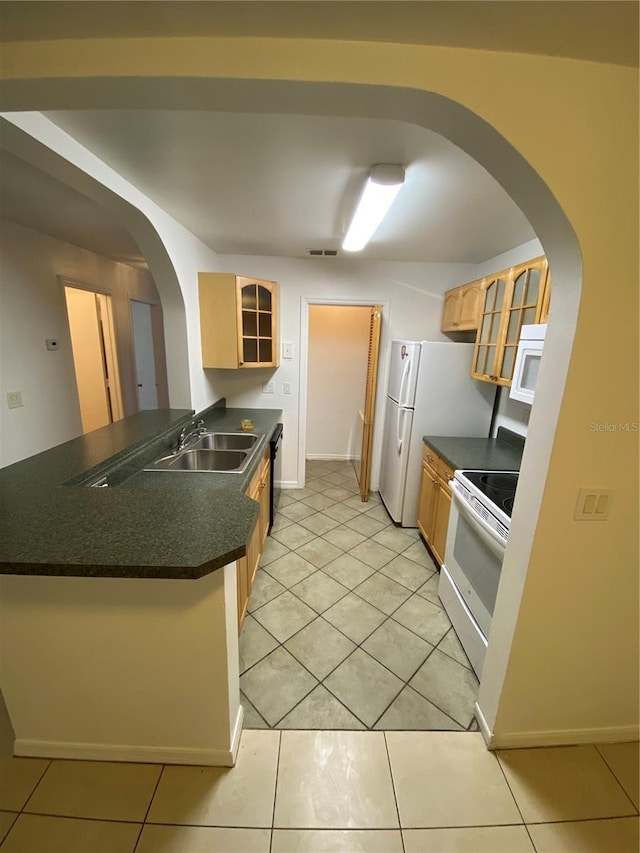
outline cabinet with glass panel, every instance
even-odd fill
[[[480,316],[472,369],[473,378],[506,386],[511,384],[520,331],[523,324],[532,324],[541,322],[545,290],[548,294],[548,267],[546,258],[541,257],[486,278],[483,285],[484,301]]]
[[[224,273],[199,273],[198,278],[203,367],[228,368],[277,367],[279,351],[278,334],[278,286],[276,282]]]

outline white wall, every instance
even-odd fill
[[[127,416],[137,410],[133,356],[130,333],[129,297],[157,301],[158,293],[149,274],[4,220],[0,235],[0,466],[5,466],[76,437],[82,433],[82,429],[63,287],[57,276],[94,286],[111,294],[122,387],[124,412]],[[24,404],[22,408],[8,410],[6,396],[7,391],[22,391]],[[47,351],[45,341],[50,338],[58,339],[58,351]]]
[[[306,457],[311,458],[337,458],[350,459],[354,457],[357,440],[356,430],[363,428],[357,414],[364,404],[369,344],[370,309],[365,306],[310,305],[309,311],[308,363]]]
[[[3,147],[111,210],[131,233],[146,259],[162,299],[170,402],[173,407],[202,409],[216,400],[217,396],[201,366],[197,272],[218,270],[217,254],[124,178],[39,112],[2,113],[6,123],[3,128]]]
[[[307,300],[332,300],[383,305],[381,352],[379,367],[379,392],[384,393],[389,342],[396,338],[448,341],[440,332],[442,293],[451,287],[473,279],[474,265],[458,264],[370,262],[348,259],[291,259],[276,257],[218,255],[218,270],[274,280],[280,283],[281,341],[293,342],[293,359],[281,360],[279,369],[233,371],[229,370],[206,370],[216,397],[226,396],[227,405],[282,409],[285,434],[283,445],[283,482],[297,485],[301,473],[298,469],[298,445],[305,439],[301,416],[302,383],[307,381],[300,371],[301,346],[307,347],[301,336],[302,327],[306,325]],[[381,405],[377,405],[374,432],[374,459],[372,469],[372,488],[377,488],[379,448],[382,429]],[[276,394],[263,394],[263,385],[272,377],[276,383]],[[292,382],[292,395],[283,395],[283,382]]]

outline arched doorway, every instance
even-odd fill
[[[578,241],[567,218],[548,188],[526,161],[499,133],[465,106],[433,93],[405,88],[309,83],[202,80],[188,93],[190,81],[178,81],[168,94],[162,96],[157,85],[150,84],[148,92],[137,91],[136,98],[147,98],[146,103],[178,102],[206,100],[208,108],[227,108],[232,97],[235,109],[268,108],[274,102],[281,104],[286,100],[288,110],[309,108],[309,95],[313,90],[315,109],[330,114],[380,115],[421,124],[441,133],[474,157],[506,188],[534,226],[551,264],[559,295],[547,343],[547,369],[543,366],[536,409],[532,419],[523,471],[528,487],[526,500],[521,502],[519,515],[515,519],[504,569],[505,580],[510,579],[499,604],[494,635],[504,642],[494,644],[494,651],[488,659],[481,701],[490,728],[495,717],[525,577],[520,568],[528,564],[568,367],[580,293],[581,265]]]

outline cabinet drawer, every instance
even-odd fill
[[[446,489],[450,492],[449,482],[453,479],[454,470],[450,464],[444,460],[429,446],[425,444],[423,452],[423,464],[430,468],[441,480]]]

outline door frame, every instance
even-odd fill
[[[327,297],[312,297],[302,296],[301,301],[300,332],[300,372],[298,442],[297,479],[297,488],[303,488],[306,480],[306,443],[308,384],[309,318],[310,306],[317,305],[344,307],[366,307],[381,306],[383,318],[380,341],[380,352],[375,411],[375,421],[378,421],[382,386],[380,379],[382,375],[386,384],[388,354],[386,345],[390,300],[378,299],[374,297],[367,299],[342,299]],[[372,469],[376,474],[371,480],[371,485],[377,487],[377,470],[374,466],[379,461],[379,443],[381,439],[381,431],[377,430],[374,434],[372,457]]]
[[[121,372],[117,338],[114,320],[113,293],[106,288],[58,275],[57,277],[63,302],[69,340],[71,340],[71,332],[65,291],[66,287],[92,293],[105,298],[107,336],[103,336],[103,342],[105,346],[105,357],[113,372],[109,378],[109,393],[112,422],[116,422],[124,417]],[[76,393],[80,406],[78,391],[76,381]],[[75,380],[75,367],[74,369],[74,382]]]

